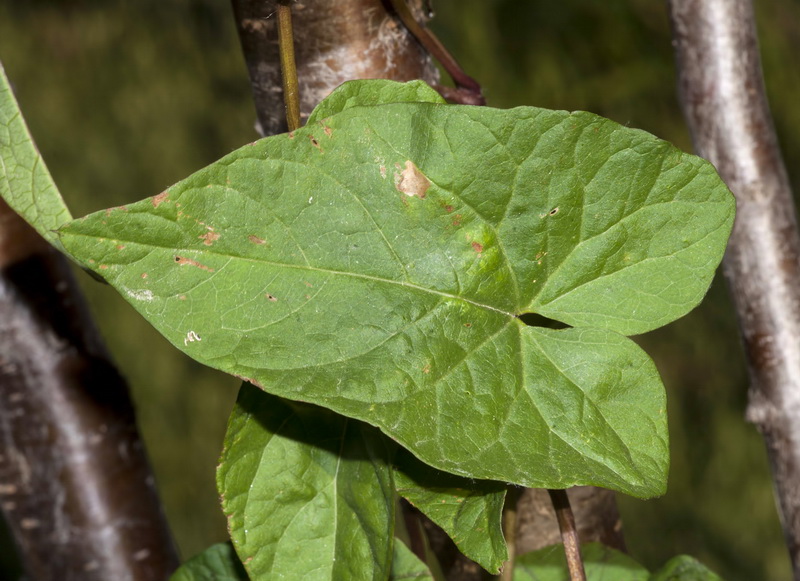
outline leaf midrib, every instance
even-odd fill
[[[344,276],[399,286],[450,299],[462,301],[483,309],[499,313],[510,318],[515,318],[517,314],[465,297],[424,287],[410,282],[394,280],[376,276],[364,274],[317,267],[309,265],[300,265],[286,264],[262,259],[222,253],[211,250],[188,248],[177,248],[151,244],[147,244],[134,240],[118,238],[100,237],[88,234],[63,231],[58,233],[60,237],[69,236],[90,238],[98,241],[102,239],[120,243],[136,245],[166,251],[172,254],[179,254],[183,251],[215,256],[225,258],[229,260],[240,260],[280,268],[286,268],[316,272],[332,275]],[[97,272],[98,270],[85,263],[90,269]]]

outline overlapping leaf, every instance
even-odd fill
[[[1,64],[0,65],[0,196],[47,240],[60,248],[60,244],[54,230],[72,219],[44,163],[31,138]]]
[[[218,476],[218,483],[234,546],[252,579],[382,580],[388,577],[392,555],[395,498],[387,449],[380,434],[372,428],[317,407],[301,404],[292,404],[244,384],[230,420]]]
[[[397,492],[439,526],[449,535],[461,552],[491,573],[498,574],[503,563],[509,557],[502,531],[502,514],[506,492],[505,486],[495,481],[476,481],[438,471],[424,464],[402,449],[395,459],[395,484]]]
[[[669,561],[660,569],[652,574],[626,554],[597,543],[581,544],[581,550],[587,581],[722,581],[719,577],[693,558],[685,555],[675,557]],[[516,559],[513,577],[514,581],[569,581],[570,577],[563,546],[559,544],[521,555]]]
[[[186,562],[170,577],[170,581],[249,581],[249,578],[230,543],[220,543],[212,546]]]
[[[645,332],[685,314],[702,298],[724,249],[733,218],[733,199],[710,165],[651,136],[590,114],[520,108],[506,111],[429,103],[405,103],[347,109],[290,134],[265,139],[240,149],[154,198],[75,221],[60,231],[64,245],[79,260],[108,280],[175,345],[200,361],[249,380],[274,394],[318,404],[377,426],[428,464],[456,474],[544,488],[596,483],[642,497],[663,493],[668,462],[664,392],[652,361],[622,334]],[[557,331],[526,326],[517,315],[531,311],[579,327]]]
[[[388,581],[434,581],[434,578],[426,564],[421,561],[401,540],[395,539],[391,574]]]
[[[581,550],[587,581],[647,581],[651,575],[647,570],[627,555],[598,543],[581,544]],[[563,545],[558,544],[522,555],[516,559],[513,577],[514,581],[570,581]]]

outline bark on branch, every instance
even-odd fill
[[[682,104],[697,152],[712,162],[737,198],[738,214],[723,267],[732,292],[747,356],[751,383],[747,416],[762,432],[770,458],[787,541],[796,577],[800,579],[800,460],[800,242],[791,190],[776,138],[763,83],[752,4],[749,0],[671,0],[670,6]]]
[[[93,324],[66,261],[0,199],[0,504],[18,547],[27,578],[38,581],[149,581],[165,579],[177,567],[178,559],[155,490],[153,479],[135,423],[133,409],[125,382],[111,362]]]

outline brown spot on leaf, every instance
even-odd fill
[[[268,293],[264,295],[269,301],[273,302],[277,302],[279,300],[275,296],[269,293]]]
[[[309,282],[306,281],[305,284],[307,287],[312,288],[313,288],[313,285]]]
[[[204,234],[197,237],[203,240],[204,245],[211,246],[214,242],[220,238],[220,234],[215,232],[211,228]]]
[[[456,227],[461,225],[461,220],[462,216],[461,214],[457,214],[455,217],[455,218],[452,223],[453,226],[457,226]]]
[[[154,208],[156,208],[162,203],[167,200],[169,193],[165,191],[151,198],[151,200]]]
[[[430,364],[428,364],[424,366],[422,370],[424,374],[429,374],[431,370],[431,368]]]
[[[199,268],[208,272],[214,272],[214,269],[200,263],[192,259],[184,257],[179,256],[175,256],[174,259],[176,263],[182,266],[186,265],[193,266]]]
[[[117,250],[121,250],[125,249],[126,246],[123,244],[120,244],[116,245],[116,247]]]
[[[309,135],[310,140],[312,145],[321,151],[322,151],[322,149],[320,145],[318,140],[312,135]]]
[[[555,215],[559,212],[559,208],[557,207],[555,208],[553,208],[549,213],[550,216],[554,216]]]
[[[141,278],[144,279],[148,278],[148,273],[145,272],[141,274]]]
[[[466,323],[465,322],[464,327],[469,328],[473,327],[471,323]]]
[[[482,253],[483,249],[483,245],[475,241],[474,240],[471,244],[473,250],[479,254]]]
[[[401,172],[395,174],[395,186],[397,190],[409,196],[424,199],[431,183],[425,175],[421,173],[417,167],[409,160],[405,162],[405,169]]]
[[[447,211],[445,212],[451,213],[454,209],[455,208],[451,205],[447,205],[443,208]]]
[[[108,265],[102,264],[100,266],[99,264],[99,269],[104,270],[108,269],[109,267]]]
[[[254,244],[262,245],[266,243],[266,241],[254,235],[249,235],[248,238],[249,241]]]

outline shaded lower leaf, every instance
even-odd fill
[[[508,556],[502,529],[502,514],[506,490],[505,484],[492,481],[478,481],[439,471],[419,461],[403,449],[395,459],[396,469],[394,475],[396,489],[398,493],[439,526],[449,535],[461,552],[491,573],[497,574]]]
[[[170,581],[249,581],[249,577],[230,543],[220,543],[212,546],[186,562],[170,577]]]
[[[244,383],[230,420],[217,479],[234,546],[252,579],[383,580],[388,575],[391,561],[395,503],[388,449],[379,431],[316,406],[287,402]]]
[[[683,555],[672,558],[658,571],[652,574],[648,581],[721,581],[721,578],[691,556]]]
[[[307,124],[324,123],[324,119],[349,108],[379,105],[390,103],[415,102],[422,102],[444,104],[445,100],[438,92],[423,81],[417,80],[403,83],[382,79],[375,79],[367,83],[356,81],[349,81],[344,83],[336,89],[315,108],[307,120]]]
[[[433,581],[434,578],[428,566],[423,562],[399,539],[395,539],[391,573],[389,577],[390,581]]]
[[[588,543],[580,546],[588,581],[649,581],[649,572],[635,561],[625,554],[598,543]],[[516,558],[513,581],[570,581],[563,545],[559,544],[522,555]]]

